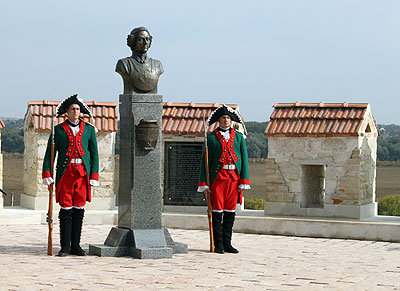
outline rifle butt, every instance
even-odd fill
[[[210,252],[214,252],[214,241],[213,232],[212,215],[211,196],[210,194],[207,194],[207,204],[208,208],[207,210],[209,226],[210,246]],[[210,180],[209,169],[208,150],[208,146],[205,146],[205,165],[206,177],[206,181],[209,188],[210,186]]]

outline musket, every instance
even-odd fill
[[[4,194],[5,195],[7,195],[7,193],[3,190],[0,188],[0,192]]]
[[[206,193],[207,205],[207,213],[209,226],[210,244],[210,252],[214,252],[214,242],[213,231],[212,214],[211,197],[210,193]],[[206,182],[208,187],[211,188],[210,182],[209,167],[208,150],[207,135],[206,124],[204,114],[202,111],[203,115],[204,134],[205,144],[205,148],[204,146],[205,154],[205,159],[204,164],[205,162]]]
[[[54,181],[52,184],[48,185],[49,197],[49,201],[47,217],[48,229],[48,241],[47,254],[52,256],[53,254],[53,242],[52,238],[53,226],[53,203],[54,185]],[[54,169],[55,149],[55,145],[54,128],[55,124],[54,107],[52,107],[52,122],[51,141],[51,145],[50,150],[51,148],[50,163],[50,172],[51,176],[55,181],[54,176]]]

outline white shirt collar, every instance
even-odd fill
[[[222,131],[219,130],[219,131],[226,141],[227,142],[229,141],[230,135],[230,130]]]

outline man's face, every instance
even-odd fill
[[[80,106],[77,104],[74,104],[70,105],[67,111],[67,113],[68,119],[69,119],[74,122],[77,122],[79,120],[80,112]]]
[[[140,31],[137,36],[136,38],[135,51],[141,52],[142,53],[146,53],[148,50],[150,46],[151,39],[149,33],[146,31]]]
[[[223,115],[218,119],[219,125],[223,128],[227,128],[231,126],[232,122],[231,117],[228,115]]]

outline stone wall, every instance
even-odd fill
[[[41,177],[43,161],[49,136],[49,133],[38,132],[30,131],[24,131],[24,142],[25,146],[24,155],[24,173],[23,177],[24,189],[24,195],[32,197],[48,197],[48,191],[47,186],[42,184],[42,175]],[[20,205],[24,207],[28,205],[22,205],[22,200]]]
[[[275,162],[273,158],[265,160],[266,178],[266,191],[267,189],[266,197],[266,201],[275,202],[294,202],[294,194],[290,193],[287,185],[282,175],[281,171],[279,167]]]
[[[113,209],[115,204],[114,179],[115,161],[114,157],[116,132],[109,133],[99,132],[95,135],[97,136],[99,159],[99,187],[92,187],[92,203],[88,204],[87,208],[100,210]],[[100,205],[100,201],[103,201]],[[95,204],[98,204],[95,208]]]
[[[328,206],[357,206],[368,205],[375,202],[376,149],[376,134],[366,134],[359,137],[270,137],[268,141],[269,148],[268,159],[266,163],[266,179],[267,185],[266,202],[266,213],[294,215],[307,215],[336,216]],[[302,179],[303,166],[323,166],[325,171],[325,188],[322,208],[326,209],[308,210],[300,209],[304,187]],[[345,212],[338,216],[346,216]],[[281,208],[277,209],[278,203]]]
[[[49,136],[49,132],[36,132],[31,129],[26,129],[24,133],[25,152],[24,153],[24,192],[21,196],[21,205],[23,208],[45,210],[48,206],[48,193],[47,186],[42,184],[42,169],[43,161]],[[96,210],[108,210],[114,208],[115,196],[113,187],[114,171],[114,159],[115,139],[116,133],[111,133],[99,132],[96,134],[98,143],[100,171],[99,176],[99,187],[92,187],[92,202],[87,204],[86,208]],[[56,209],[57,204],[54,204]]]

